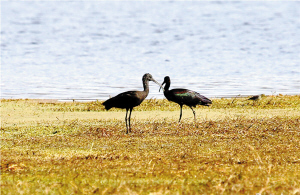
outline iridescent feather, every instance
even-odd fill
[[[194,119],[196,123],[196,116],[195,112],[192,107],[196,107],[196,105],[199,105],[208,106],[213,103],[212,102],[212,101],[204,96],[194,91],[186,89],[175,89],[169,90],[170,85],[171,81],[170,82],[170,77],[166,76],[162,85],[165,84],[164,90],[164,94],[166,98],[170,101],[172,101],[179,104],[181,108],[180,112],[180,116],[179,121],[180,122],[182,114],[182,106],[185,105],[189,106],[192,110],[194,115]]]

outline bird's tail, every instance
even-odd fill
[[[208,105],[212,104],[212,101],[206,97],[202,95],[199,94],[199,95],[201,99],[202,100],[198,103],[201,105],[206,106],[210,106]]]

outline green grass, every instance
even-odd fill
[[[114,109],[106,112],[100,102],[70,102],[66,103],[31,100],[1,100],[1,194],[189,194],[300,194],[300,96],[280,96],[265,96],[261,100],[256,102],[248,101],[244,98],[230,99],[214,99],[211,107],[200,107],[196,109],[198,123],[194,124],[192,112],[187,106],[183,111],[182,123],[178,123],[179,113],[179,106],[164,100],[147,100],[140,106],[134,109],[132,116],[132,133],[125,135],[124,110]]]

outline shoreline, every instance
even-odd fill
[[[1,98],[1,101],[5,100],[6,101],[15,101],[19,100],[23,101],[28,100],[33,101],[37,101],[43,103],[48,103],[67,102],[85,102],[104,101],[110,98],[103,99],[91,98],[63,98],[53,99],[35,98]],[[208,97],[211,99],[230,99],[234,98],[237,99],[242,98],[246,98],[259,94],[255,94],[253,95],[242,95],[232,96],[230,95],[226,96],[226,95],[222,96]],[[266,97],[279,96],[295,96],[300,95],[300,94],[280,94],[270,95],[266,95],[262,94]],[[166,99],[166,98],[147,98],[144,100],[161,100]]]

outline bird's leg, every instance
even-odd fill
[[[180,115],[179,122],[180,122],[182,115],[182,106],[184,105],[180,105],[180,109],[181,107],[180,111]]]
[[[193,108],[191,107],[190,108],[192,109],[194,116],[194,120],[196,124],[196,114]]]
[[[131,133],[131,127],[130,123],[131,115],[133,108],[130,108],[129,119],[129,130]]]
[[[198,128],[198,124],[196,122],[196,114],[193,108],[191,107],[190,107],[192,110],[194,115],[194,119],[196,127],[197,128]]]
[[[128,108],[126,108],[126,114],[125,118],[126,126],[126,134],[128,134],[128,130],[127,119]]]

